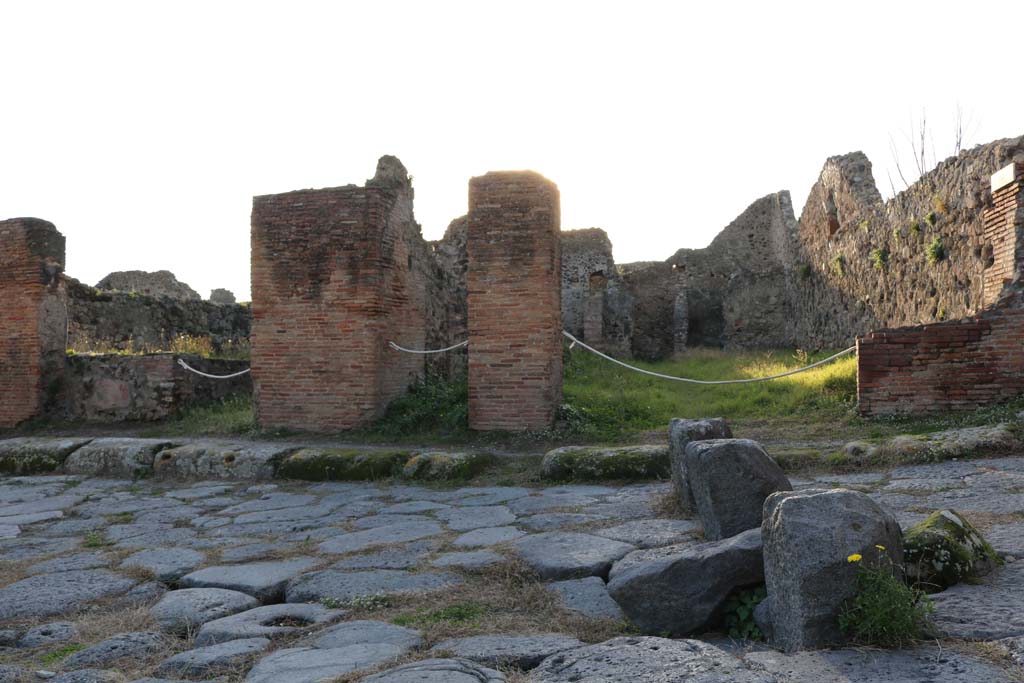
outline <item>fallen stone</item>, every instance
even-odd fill
[[[251,638],[231,641],[204,647],[200,647],[177,654],[165,660],[155,668],[155,672],[159,675],[181,676],[186,678],[214,675],[232,670],[252,659],[270,646],[270,640],[266,638]]]
[[[593,534],[627,543],[643,549],[679,543],[692,536],[699,528],[698,523],[688,520],[666,519],[650,519],[648,520],[637,520],[616,526],[591,531]]]
[[[318,564],[318,560],[310,557],[299,557],[286,560],[260,562],[238,565],[223,565],[204,568],[181,577],[180,586],[187,588],[223,588],[247,593],[266,603],[279,600],[283,595],[286,584],[292,579],[302,574]]]
[[[165,582],[174,582],[192,570],[204,561],[205,557],[202,553],[194,550],[181,548],[155,548],[138,552],[128,557],[119,565],[122,569],[131,567],[144,569],[152,573],[159,580]]]
[[[556,654],[546,659],[531,673],[531,680],[536,683],[664,683],[778,683],[779,679],[774,676],[753,671],[741,661],[720,648],[695,640],[673,640],[651,637],[620,637],[600,643]]]
[[[172,448],[164,449],[155,456],[153,467],[154,476],[159,479],[184,479],[209,478],[239,480],[263,480],[273,478],[277,462],[293,449],[275,444],[207,442],[203,441]]]
[[[462,582],[456,575],[446,573],[426,572],[411,573],[397,570],[354,571],[325,570],[304,575],[290,582],[286,591],[286,602],[311,602],[325,600],[335,600],[343,603],[359,597],[380,593],[387,594],[410,593],[426,593],[450,587]]]
[[[600,577],[589,577],[581,579],[576,579],[556,582],[549,584],[548,589],[559,595],[562,605],[566,610],[578,612],[591,618],[612,619],[618,621],[623,621],[627,618],[619,606],[609,595],[605,582]]]
[[[937,633],[948,637],[969,640],[991,640],[1024,636],[1024,594],[1021,589],[1024,584],[1024,562],[1018,561],[997,569],[974,585],[960,584],[931,596],[934,608],[930,623]]]
[[[670,473],[668,450],[663,446],[636,446],[614,447],[584,446],[565,446],[548,452],[542,460],[541,475],[548,479],[561,480],[646,479],[667,477]]]
[[[433,659],[415,662],[363,678],[359,683],[505,683],[506,678],[503,673],[482,666],[468,660],[448,659]]]
[[[683,636],[714,625],[721,617],[724,604],[733,591],[762,583],[764,576],[760,529],[753,529],[724,540],[696,545],[674,556],[638,565],[620,573],[608,584],[608,591],[632,622],[645,633]]]
[[[692,535],[684,542],[666,546],[662,546],[638,550],[630,553],[614,563],[608,577],[610,582],[627,570],[639,565],[675,556],[705,542]]]
[[[844,638],[838,626],[838,615],[842,606],[856,592],[858,564],[849,562],[847,558],[856,552],[871,561],[884,552],[896,567],[903,562],[902,535],[896,519],[865,494],[843,489],[824,490],[809,489],[796,492],[780,492],[769,497],[765,504],[761,533],[764,541],[764,572],[773,627],[773,644],[787,652],[842,642]]]
[[[395,660],[405,652],[401,648],[385,643],[371,644],[356,644],[338,648],[321,649],[307,648],[291,648],[279,650],[261,659],[250,671],[245,679],[246,683],[318,683],[357,671],[364,670]]]
[[[152,655],[167,649],[169,644],[165,636],[159,633],[149,632],[132,632],[115,635],[83,650],[76,652],[65,660],[63,666],[69,669],[92,667],[103,667],[122,659],[130,659],[134,660],[145,659]]]
[[[526,533],[514,527],[495,527],[478,529],[465,533],[454,540],[453,545],[460,548],[483,547],[496,545],[512,541],[527,535]]]
[[[415,455],[408,459],[402,469],[402,475],[406,478],[431,481],[467,479],[483,471],[492,462],[493,458],[489,453],[448,452],[440,451],[427,451]]]
[[[13,583],[0,589],[0,620],[24,616],[43,617],[73,612],[87,602],[123,594],[135,585],[136,581],[103,569],[90,569],[36,575]],[[26,600],[24,596],[32,596],[32,600]]]
[[[175,445],[167,441],[155,439],[121,438],[97,438],[86,444],[69,455],[63,465],[63,470],[68,473],[92,476],[102,476],[135,479],[152,474],[155,453]]]
[[[312,626],[317,626],[337,620],[345,616],[346,612],[342,610],[330,609],[318,604],[279,604],[259,607],[208,622],[202,625],[195,641],[196,646],[204,646],[234,640],[252,638],[274,638],[297,633]]]
[[[430,652],[442,656],[447,653],[455,657],[467,659],[489,667],[511,666],[523,670],[533,669],[546,658],[556,653],[585,646],[583,642],[575,638],[561,634],[519,635],[485,635],[443,640],[431,648]]]
[[[439,556],[431,562],[431,566],[442,568],[459,568],[469,570],[476,570],[485,568],[505,561],[504,557],[491,551],[471,551],[467,552],[460,552],[446,553]]]
[[[674,418],[670,421],[668,434],[669,440],[669,454],[671,477],[674,492],[683,510],[687,512],[696,511],[688,480],[685,459],[685,449],[690,442],[714,439],[731,439],[733,435],[725,419],[721,418],[687,419],[681,418]]]
[[[994,549],[971,523],[954,510],[940,510],[907,530],[903,538],[905,568],[908,580],[927,592],[938,592],[968,579],[988,574],[997,564],[998,558]]]
[[[436,511],[435,516],[445,522],[449,529],[456,531],[467,531],[480,528],[506,526],[516,521],[516,517],[506,506],[477,506],[466,508],[452,508]]]
[[[238,591],[216,588],[191,588],[168,592],[156,605],[150,609],[150,614],[165,631],[181,633],[197,629],[202,625],[210,621],[255,608],[260,604],[254,597]]]
[[[19,640],[17,646],[24,648],[34,648],[69,641],[78,635],[76,627],[71,622],[54,622],[37,626],[28,630]]]
[[[535,570],[543,579],[554,580],[595,576],[606,577],[614,561],[636,549],[632,545],[592,535],[568,532],[547,532],[524,537],[514,542],[513,546],[525,562]]]
[[[50,472],[59,470],[68,456],[74,451],[88,443],[91,439],[85,438],[22,437],[0,440],[0,474],[27,475]]]
[[[392,645],[404,652],[421,648],[423,644],[423,637],[420,631],[384,622],[368,620],[357,620],[343,623],[327,628],[316,637],[313,646],[320,649],[341,648],[351,645],[378,643]]]
[[[320,544],[319,549],[326,553],[341,554],[355,552],[377,546],[408,542],[442,534],[444,530],[438,523],[430,521],[402,523],[339,535]]]
[[[743,439],[719,439],[693,442],[686,447],[685,463],[691,494],[707,540],[716,540],[729,537],[752,528],[760,527],[765,499],[772,493],[791,490],[792,486],[783,472],[758,443]]]

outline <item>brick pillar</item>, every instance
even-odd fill
[[[32,218],[18,218],[0,222],[0,428],[12,427],[53,407],[60,391],[66,355],[67,308],[60,277],[65,254],[65,239],[50,222]]]
[[[556,185],[534,172],[494,172],[471,179],[469,186],[468,266],[469,388],[469,424],[471,429],[515,431],[546,428],[552,424],[562,396],[562,381],[560,223],[559,193]]]
[[[1024,256],[1024,245],[1021,241],[1024,237],[1024,164],[1010,164],[992,176],[992,191],[993,207],[983,212],[985,242],[991,246],[993,262],[984,272],[984,290],[983,305],[988,308],[999,300],[1005,286],[1016,280],[1021,271],[1021,260]]]
[[[306,190],[254,198],[252,216],[252,373],[258,421],[264,426],[326,431],[359,427],[380,417],[390,401],[399,396],[424,372],[423,356],[398,353],[388,348],[388,340],[412,348],[423,348],[425,337],[424,306],[425,286],[414,246],[420,232],[412,217],[412,190],[403,166],[386,157],[368,186]]]

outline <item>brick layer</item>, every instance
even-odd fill
[[[469,394],[469,419],[472,430],[522,430],[550,427],[561,400],[562,388],[559,197],[556,185],[533,172],[498,172],[471,179],[469,190],[468,260]]]

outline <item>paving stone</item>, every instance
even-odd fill
[[[533,568],[543,579],[554,580],[595,576],[607,577],[613,562],[636,549],[633,545],[593,535],[569,532],[545,532],[524,537],[515,541],[512,545],[525,562]]]
[[[328,628],[316,636],[312,644],[317,649],[340,648],[356,644],[379,643],[389,644],[406,651],[418,649],[423,646],[423,637],[420,631],[380,621],[367,620],[348,621]]]
[[[330,567],[334,569],[411,569],[423,564],[426,557],[441,547],[441,542],[434,540],[423,540],[414,542],[401,546],[387,548],[375,552],[343,558]]]
[[[898,479],[909,479],[932,478],[946,479],[963,477],[974,474],[979,474],[982,470],[975,462],[955,461],[954,460],[936,463],[897,467],[889,472],[890,481]]]
[[[363,678],[359,683],[505,683],[506,679],[505,674],[467,660],[453,659],[434,659],[414,662]]]
[[[261,496],[257,499],[252,500],[221,510],[220,514],[232,516],[255,512],[295,507],[302,507],[316,503],[318,499],[316,495],[281,492],[273,492]]]
[[[457,576],[447,573],[425,572],[413,573],[397,570],[352,571],[325,570],[304,575],[290,582],[286,591],[286,601],[291,602],[311,602],[329,599],[345,602],[359,597],[381,593],[387,594],[406,593],[424,593],[442,589],[461,583]]]
[[[1001,524],[991,527],[984,535],[985,539],[990,543],[997,552],[1003,555],[1009,555],[1019,559],[1024,558],[1024,524]]]
[[[0,554],[5,562],[18,562],[32,560],[76,549],[81,541],[76,538],[33,538],[19,537],[0,541]],[[2,613],[3,593],[0,589],[0,613]]]
[[[311,520],[326,517],[339,507],[336,503],[321,502],[320,503],[303,506],[251,512],[239,515],[234,520],[234,524],[246,524],[262,522],[269,522],[274,523],[299,520]]]
[[[292,533],[321,527],[322,523],[312,520],[297,520],[286,522],[268,522],[244,524],[230,524],[205,531],[208,536],[221,537],[268,536],[278,537]]]
[[[311,557],[298,557],[292,559],[234,565],[221,565],[204,568],[181,577],[180,586],[188,588],[223,588],[247,593],[264,602],[272,602],[280,599],[288,581],[316,566],[319,561]]]
[[[470,551],[466,552],[455,552],[442,554],[431,562],[431,566],[442,568],[459,568],[472,570],[485,568],[506,561],[503,556],[491,551]]]
[[[431,648],[431,652],[440,655],[448,653],[456,657],[467,659],[489,667],[512,666],[522,670],[528,670],[536,667],[546,658],[556,653],[585,646],[583,642],[575,638],[561,634],[519,635],[485,635],[443,640]]]
[[[295,547],[291,544],[278,542],[262,542],[228,548],[224,548],[220,554],[222,560],[226,562],[245,562],[258,559],[263,559],[272,554],[288,552]]]
[[[741,661],[724,650],[697,640],[673,640],[651,637],[620,637],[600,643],[556,654],[548,658],[532,673],[531,680],[537,683],[599,682],[604,683],[725,683],[782,683],[774,676],[753,671]]]
[[[61,674],[49,679],[51,683],[121,683],[125,680],[123,675],[118,672],[96,669],[81,669],[76,671]]]
[[[319,544],[319,549],[325,553],[341,554],[355,552],[377,546],[417,540],[442,534],[445,530],[436,522],[418,522],[400,523],[389,526],[342,534]]]
[[[517,523],[533,531],[543,531],[558,530],[570,527],[606,521],[607,517],[600,515],[577,513],[542,513],[519,518]]]
[[[814,482],[805,482],[805,485],[812,485],[816,482],[821,483],[826,483],[831,485],[844,487],[857,486],[874,486],[885,482],[887,477],[884,473],[871,472],[867,473],[835,474],[827,474],[816,477]],[[790,482],[796,485],[796,480]]]
[[[124,594],[113,601],[113,606],[118,607],[130,608],[145,607],[151,606],[161,599],[168,591],[167,586],[157,581],[150,581],[139,584]]]
[[[131,479],[147,476],[152,472],[154,456],[157,452],[173,445],[170,441],[155,439],[123,438],[97,438],[70,454],[63,464],[63,470],[70,474],[79,474],[93,476],[110,476]]]
[[[380,514],[417,514],[450,508],[451,506],[443,503],[428,501],[409,501],[391,505],[380,510]]]
[[[16,666],[5,664],[0,664],[0,683],[21,683],[21,681],[27,680],[29,675],[28,671]]]
[[[363,517],[352,522],[352,527],[356,529],[365,530],[400,524],[429,523],[436,521],[431,517],[423,515],[405,514],[391,514],[387,515],[381,514]]]
[[[949,637],[971,640],[993,640],[1024,635],[1024,562],[1018,561],[999,568],[979,580],[977,584],[960,584],[931,596],[935,607],[932,622],[936,631]]]
[[[510,524],[516,520],[516,516],[506,506],[478,506],[467,508],[453,508],[436,512],[435,517],[444,521],[449,528],[456,531],[467,531],[479,528],[505,526]]]
[[[205,555],[195,550],[180,548],[155,548],[135,553],[124,560],[120,565],[122,569],[135,567],[147,570],[153,573],[160,581],[169,582],[175,581],[191,571],[205,560]]]
[[[679,543],[691,537],[700,527],[697,522],[690,520],[668,519],[651,519],[649,520],[638,520],[607,528],[592,530],[588,533],[607,538],[627,543],[643,549]]]
[[[618,604],[609,595],[605,582],[600,577],[588,577],[581,579],[575,579],[551,583],[548,588],[560,596],[563,607],[568,610],[578,612],[592,618],[612,619],[623,622],[626,618]]]
[[[63,664],[64,668],[71,669],[90,667],[102,667],[118,660],[130,658],[134,660],[145,659],[152,655],[167,649],[170,645],[167,639],[163,634],[152,632],[131,632],[115,635],[83,650],[78,651],[66,659]]]
[[[1013,662],[1019,666],[1024,666],[1024,637],[1018,637],[999,640],[995,643],[1004,649],[1006,654]]]
[[[76,637],[78,632],[74,624],[67,622],[54,622],[30,628],[18,641],[18,647],[29,648],[39,647],[67,641]]]
[[[476,529],[461,535],[453,542],[453,546],[463,548],[491,546],[516,540],[528,534],[515,527],[500,527]]]
[[[539,495],[519,498],[508,503],[509,509],[517,515],[531,514],[561,508],[574,508],[593,504],[597,502],[596,498],[573,493],[551,494],[543,493]]]
[[[308,648],[291,648],[279,650],[261,659],[250,671],[245,679],[246,683],[318,683],[357,671],[369,669],[396,659],[404,653],[404,649],[385,643],[371,644],[358,644],[337,648],[320,649]]]
[[[0,525],[7,526],[26,526],[56,519],[60,519],[64,516],[64,512],[57,510],[44,512],[31,513],[0,517]]]
[[[210,621],[258,607],[258,601],[250,595],[236,591],[218,588],[192,588],[168,592],[159,602],[150,609],[150,614],[164,630],[179,633],[193,630]]]
[[[270,646],[271,641],[266,638],[247,638],[193,649],[175,655],[167,659],[157,666],[155,672],[159,675],[169,675],[191,677],[214,675],[229,671],[253,658]]]
[[[28,568],[27,572],[32,575],[39,574],[98,568],[107,566],[111,561],[106,554],[100,551],[92,551],[63,556],[35,564]]]
[[[9,517],[17,515],[24,515],[45,512],[57,511],[70,509],[84,500],[84,496],[76,494],[66,494],[43,497],[37,500],[32,500],[0,506],[0,516]]]
[[[272,639],[278,637],[297,633],[310,627],[329,623],[345,616],[345,610],[330,609],[318,604],[306,604],[299,603],[270,605],[256,608],[204,623],[195,639],[196,646],[204,646],[232,640],[259,637]]]
[[[88,569],[37,575],[18,581],[0,589],[0,620],[26,616],[42,617],[69,613],[91,601],[123,594],[135,585],[136,581],[103,569]],[[26,600],[24,596],[32,596],[32,600]]]
[[[117,548],[130,549],[139,549],[157,546],[162,547],[187,546],[197,539],[197,532],[188,528],[172,528],[156,530],[150,534],[134,536],[120,540],[115,544]]]
[[[519,487],[463,487],[453,492],[446,502],[460,506],[490,506],[504,503],[526,497],[531,493],[530,489]]]
[[[164,495],[182,500],[198,500],[220,496],[223,494],[230,493],[235,487],[231,485],[217,484],[205,485],[181,489],[174,489],[165,493]]]
[[[566,494],[579,495],[591,497],[602,497],[617,494],[620,490],[620,488],[601,485],[585,484],[568,484],[545,488],[544,490],[546,494]]]

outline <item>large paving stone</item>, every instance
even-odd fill
[[[120,565],[121,569],[134,567],[139,568],[152,572],[160,581],[167,582],[175,581],[191,571],[205,560],[204,553],[185,548],[154,548],[135,553],[124,560]]]
[[[594,530],[589,533],[627,543],[643,549],[679,543],[691,537],[701,527],[695,522],[690,520],[668,519],[651,519],[647,520],[636,520],[612,527]]]
[[[103,569],[89,569],[37,575],[16,582],[0,589],[0,620],[26,616],[41,617],[70,613],[88,602],[125,593],[135,585],[137,581]],[[32,600],[26,600],[26,596],[31,596]]]
[[[168,441],[155,439],[121,438],[97,438],[71,453],[64,462],[63,469],[66,473],[94,476],[102,476],[134,479],[147,476],[152,472],[154,458],[157,452],[175,445]]]
[[[535,668],[547,657],[559,652],[585,646],[583,642],[575,638],[561,634],[539,634],[535,635],[487,635],[447,639],[440,642],[431,648],[431,652],[440,656],[449,653],[453,656],[473,661],[490,667],[511,666],[524,670]]]
[[[412,541],[439,535],[444,533],[444,529],[436,521],[402,523],[343,534],[325,541],[318,546],[321,552],[339,554],[361,551],[372,547]]]
[[[675,495],[683,510],[690,512],[696,511],[687,475],[685,460],[685,449],[690,442],[712,439],[727,439],[733,436],[727,422],[722,418],[709,418],[697,419],[675,418],[670,421],[668,433],[669,443],[669,458],[672,484]]]
[[[423,564],[427,557],[441,547],[441,543],[436,540],[424,540],[410,543],[400,546],[386,548],[378,551],[344,558],[337,561],[331,568],[336,569],[411,569]]]
[[[83,501],[85,496],[71,493],[70,494],[46,496],[35,500],[27,500],[0,506],[0,516],[9,517],[52,511],[66,510],[71,508]]]
[[[396,570],[353,571],[325,570],[304,575],[290,582],[286,591],[286,601],[291,602],[309,602],[327,600],[349,601],[355,598],[378,593],[390,594],[407,593],[424,593],[442,589],[461,583],[461,579],[450,573],[424,572],[414,573]]]
[[[343,610],[330,609],[318,604],[309,604],[297,603],[270,605],[259,607],[208,622],[202,625],[195,641],[196,646],[205,646],[237,639],[256,638],[275,638],[299,633],[309,628],[328,623],[344,617],[347,613]]]
[[[73,654],[65,660],[63,666],[69,669],[92,667],[104,667],[117,660],[126,659],[138,660],[144,659],[169,647],[169,642],[163,634],[151,632],[130,632],[116,635],[78,652]]]
[[[110,564],[110,559],[103,551],[91,551],[58,557],[33,565],[26,570],[30,575],[100,568]]]
[[[315,503],[318,499],[316,495],[282,492],[272,492],[263,495],[256,499],[244,502],[221,510],[218,515],[235,516],[249,513],[296,507],[305,507]]]
[[[430,523],[434,521],[432,517],[425,515],[401,514],[386,515],[382,514],[378,515],[372,515],[354,520],[351,524],[352,527],[359,530],[364,530],[380,528],[399,524],[422,523]]]
[[[451,508],[451,506],[443,503],[431,501],[408,501],[384,507],[380,510],[380,514],[418,514]]]
[[[266,638],[248,638],[192,649],[172,656],[157,666],[155,672],[159,675],[184,677],[188,678],[214,675],[232,670],[254,658],[270,646],[271,641]]]
[[[607,576],[613,562],[637,548],[632,545],[592,535],[568,532],[547,532],[524,537],[514,542],[513,546],[525,562],[533,568],[543,578],[551,580],[578,578],[588,576]]]
[[[33,538],[19,537],[0,541],[0,554],[6,562],[18,562],[38,559],[43,557],[73,550],[79,546],[80,540],[76,538]],[[2,591],[0,591],[0,613],[2,613]]]
[[[525,536],[527,533],[515,527],[509,526],[505,527],[499,527],[475,529],[459,536],[453,543],[454,547],[464,548],[485,547],[510,542]]]
[[[18,640],[17,645],[24,648],[32,648],[46,646],[71,640],[79,634],[75,625],[69,622],[54,622],[36,626],[30,629]]]
[[[444,502],[460,506],[488,506],[497,505],[527,496],[531,493],[530,489],[519,487],[506,487],[496,486],[494,487],[465,487],[458,489],[446,498]]]
[[[444,553],[430,562],[431,566],[442,568],[459,568],[469,570],[479,570],[505,561],[504,557],[492,551],[480,550],[476,551]]]
[[[328,628],[318,634],[312,644],[315,648],[341,648],[351,645],[377,643],[389,644],[406,651],[417,649],[423,646],[423,637],[420,631],[380,621],[365,620],[347,621]]]
[[[235,565],[225,565],[208,567],[183,576],[180,581],[180,586],[188,588],[224,588],[247,593],[264,602],[274,602],[282,597],[287,582],[302,574],[318,564],[318,560],[310,557],[299,557],[293,559]]]
[[[1016,523],[994,525],[984,534],[985,538],[999,554],[1011,556],[1018,559],[1024,559],[1024,524]]]
[[[602,515],[598,515],[582,513],[542,513],[520,518],[517,523],[533,531],[545,531],[558,530],[575,526],[591,524],[609,519]]]
[[[300,520],[312,520],[326,517],[340,506],[336,503],[322,501],[318,503],[306,506],[256,511],[238,515],[234,520],[234,524],[271,523],[286,522]]]
[[[553,655],[532,672],[531,680],[535,683],[709,683],[781,683],[772,675],[752,671],[744,663],[720,648],[695,640],[672,640],[650,637],[623,637]]]
[[[294,448],[266,443],[239,443],[204,441],[164,450],[156,455],[153,466],[154,476],[159,479],[182,479],[209,478],[239,480],[266,480],[274,477],[276,463]]]
[[[617,603],[609,595],[605,582],[600,577],[588,577],[581,579],[575,579],[551,583],[548,588],[559,596],[563,607],[568,610],[578,612],[591,618],[610,619],[618,621],[625,620],[625,615]]]
[[[478,506],[467,508],[452,508],[435,512],[435,517],[444,521],[449,528],[455,531],[467,531],[480,528],[505,526],[514,522],[516,517],[507,506]]]
[[[687,635],[712,624],[721,614],[722,607],[729,596],[737,589],[760,584],[764,576],[760,529],[752,529],[731,538],[693,546],[674,556],[637,565],[619,574],[608,584],[608,591],[633,623],[646,633],[656,634]]]
[[[260,660],[250,671],[245,679],[246,683],[319,683],[361,670],[365,670],[396,659],[405,652],[402,648],[386,643],[357,644],[336,648],[321,649],[307,648],[290,648],[278,650]]]
[[[278,553],[284,553],[294,548],[290,543],[276,542],[262,542],[226,548],[221,551],[220,556],[222,561],[230,563],[237,563],[263,559]]]
[[[597,502],[596,498],[575,492],[555,493],[542,492],[541,494],[518,498],[508,503],[509,510],[518,515],[526,515],[564,508],[576,508],[591,505]]]
[[[63,673],[49,679],[50,683],[123,683],[124,677],[120,672],[89,668],[91,669],[82,669],[75,671]]]
[[[238,591],[216,588],[190,588],[168,592],[156,605],[150,609],[150,614],[164,630],[178,633],[182,633],[193,630],[210,621],[258,607],[260,603],[252,596]]]
[[[935,607],[931,620],[937,633],[950,637],[972,640],[991,640],[1011,637],[1024,636],[1024,562],[1018,561],[997,569],[974,585],[961,584],[931,596]]]
[[[505,683],[506,679],[505,674],[467,660],[457,659],[434,659],[415,662],[363,678],[359,683]]]

